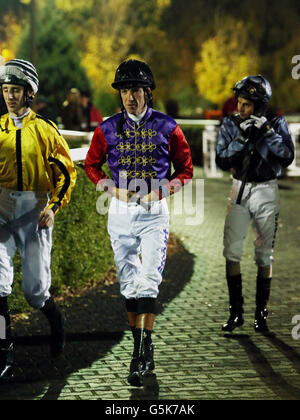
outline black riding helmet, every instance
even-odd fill
[[[254,102],[255,108],[255,113],[260,114],[264,113],[270,100],[272,96],[272,90],[270,84],[267,79],[260,75],[255,76],[248,76],[244,78],[240,81],[235,84],[233,88],[234,93],[237,98],[240,97],[250,100]]]
[[[137,60],[131,59],[121,63],[117,69],[115,74],[115,78],[112,84],[113,88],[118,90],[124,88],[140,87],[149,88],[153,91],[156,87],[153,75],[151,70],[147,63]]]
[[[129,60],[122,62],[116,70],[114,82],[112,83],[112,87],[117,90],[119,90],[120,101],[122,110],[125,110],[121,95],[120,89],[129,89],[137,87],[142,87],[145,92],[145,96],[148,106],[153,107],[153,98],[151,92],[156,87],[153,75],[151,70],[147,63],[138,60],[130,59]],[[123,125],[124,121],[123,116],[119,121],[117,127],[117,133],[123,138],[125,138],[124,128]]]

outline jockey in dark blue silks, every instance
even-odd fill
[[[242,257],[243,242],[247,234],[250,221],[256,236],[255,244],[255,261],[258,267],[257,276],[256,308],[254,326],[256,332],[268,332],[268,327],[266,321],[268,311],[266,306],[270,295],[272,272],[273,251],[279,213],[279,195],[277,179],[282,173],[282,168],[288,167],[294,159],[294,147],[285,117],[267,113],[267,107],[272,95],[271,87],[268,81],[260,75],[247,77],[236,83],[233,89],[238,102],[238,112],[224,119],[220,128],[216,150],[216,163],[223,170],[230,171],[233,177],[233,184],[230,196],[224,231],[224,256],[226,260],[226,274],[229,293],[230,307],[230,317],[228,321],[223,327],[223,331],[231,331],[244,324],[243,313],[242,278],[240,264]]]

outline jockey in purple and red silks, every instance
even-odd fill
[[[153,75],[148,65],[138,60],[127,60],[118,67],[112,87],[119,90],[123,110],[101,123],[95,131],[85,162],[85,169],[88,176],[93,182],[109,192],[113,197],[109,209],[108,228],[116,264],[121,293],[125,297],[128,319],[134,336],[134,348],[128,380],[131,385],[142,386],[144,373],[154,370],[153,347],[151,337],[156,311],[155,307],[165,261],[169,229],[169,213],[166,198],[181,188],[193,175],[193,169],[190,148],[181,129],[172,118],[152,108],[152,91],[155,87]],[[107,161],[113,180],[107,178],[101,167]],[[174,173],[170,172],[173,163]],[[138,258],[141,252],[142,261]]]

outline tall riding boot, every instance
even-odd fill
[[[143,386],[143,376],[154,369],[154,362],[153,357],[154,349],[151,337],[155,316],[156,299],[152,298],[142,298],[138,300],[136,324],[133,330],[134,340],[134,350],[130,366],[130,373],[127,379],[130,384],[134,386]]]
[[[9,310],[7,301],[7,297],[0,297],[0,317],[1,315],[0,324],[0,384],[6,382],[13,378],[14,353],[13,349],[13,345],[11,335],[11,330]]]
[[[229,308],[230,312],[230,316],[226,324],[223,325],[222,329],[223,331],[232,332],[236,328],[242,326],[244,322],[243,315],[243,304],[244,302],[242,294],[242,278],[241,274],[234,276],[227,276],[227,280],[229,295],[230,306]]]
[[[65,345],[65,335],[64,322],[64,318],[55,303],[51,296],[45,303],[43,308],[41,308],[41,312],[45,315],[49,322],[51,331],[50,347],[51,357],[55,358],[61,355],[64,349]]]
[[[269,299],[270,294],[271,282],[272,278],[261,278],[257,275],[256,308],[254,326],[254,330],[257,332],[269,332],[266,320],[268,315],[267,303]]]
[[[145,330],[144,347],[143,365],[143,369],[144,373],[153,371],[155,369],[154,356],[154,344],[153,346],[151,335],[152,331],[150,330]]]
[[[143,377],[142,379],[143,371],[143,360],[144,338],[144,328],[133,328],[132,330],[134,338],[134,349],[131,360],[130,364],[129,375],[127,379],[130,385],[135,386],[143,386]]]
[[[134,372],[139,372],[141,369],[141,356],[139,355],[140,351],[140,333],[136,329],[137,308],[138,306],[137,299],[133,298],[125,299],[125,304],[127,312],[128,321],[130,326],[134,342],[134,349],[132,355],[129,371],[128,381],[136,385],[136,382],[139,382],[139,379],[135,377]],[[133,375],[133,377],[130,376]]]
[[[9,347],[7,347],[7,344],[1,343],[3,341],[7,341],[5,340],[0,340],[0,384],[2,383],[6,383],[7,382],[14,377],[13,369],[14,363],[14,354],[13,343],[10,343]]]
[[[157,311],[155,298],[143,298],[138,300],[138,314],[137,321],[136,325],[144,328],[144,333],[143,364],[143,368],[144,374],[151,371],[155,369],[154,356],[154,346],[152,340],[152,333]]]
[[[145,375],[154,370],[155,366],[154,361],[154,348],[151,337],[151,331],[143,328],[133,328],[134,342],[134,350],[131,361],[130,366],[130,372],[128,378],[127,377],[129,383],[134,386],[143,386],[143,379]],[[151,314],[145,314],[146,316]]]

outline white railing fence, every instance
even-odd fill
[[[175,120],[183,129],[185,128],[198,127],[202,129],[202,140],[203,164],[205,176],[215,178],[223,176],[223,172],[217,168],[215,161],[215,154],[216,144],[220,122],[219,120],[202,120],[180,119]],[[71,157],[74,162],[79,162],[85,160],[93,134],[93,132],[85,132],[64,130],[60,130],[61,134],[68,140],[77,140],[82,142],[82,147],[78,148],[74,148],[70,150]],[[300,176],[300,123],[293,123],[289,123],[289,128],[295,147],[295,159],[289,167],[287,173],[288,176]]]
[[[290,133],[294,143],[295,149],[295,158],[291,165],[289,166],[288,171],[288,175],[291,176],[300,176],[300,142],[299,144],[300,136],[300,123],[290,123],[289,126]]]

